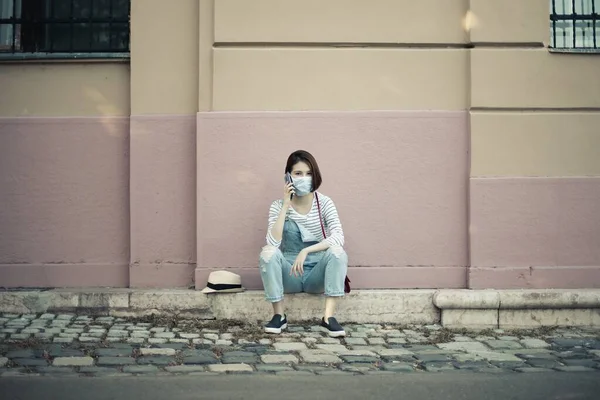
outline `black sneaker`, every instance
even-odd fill
[[[287,328],[287,320],[286,316],[282,316],[278,314],[275,314],[271,320],[266,326],[265,324],[265,332],[268,333],[272,333],[277,334],[281,333],[282,330]]]
[[[346,335],[344,330],[334,317],[330,317],[329,319],[328,317],[328,324],[327,321],[326,323],[324,317],[321,322],[321,326],[325,327],[328,331],[329,336],[334,338],[339,337],[343,337]]]

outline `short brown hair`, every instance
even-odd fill
[[[321,186],[322,180],[321,174],[316,159],[309,152],[302,150],[297,150],[288,157],[285,169],[285,173],[291,173],[293,166],[299,162],[303,162],[308,165],[312,173],[312,192],[316,191]]]

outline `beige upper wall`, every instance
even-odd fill
[[[471,26],[470,37],[471,42],[512,43],[549,43],[549,20],[550,8],[548,0],[470,0],[470,8],[469,25]]]
[[[468,54],[466,50],[398,49],[321,49],[309,48],[243,49],[219,48],[214,50],[214,61],[213,110],[391,110],[396,109],[419,110],[459,110],[467,108],[467,76]]]
[[[472,49],[471,54],[471,95],[472,107],[535,108],[583,108],[600,107],[600,57],[594,55],[560,54],[553,54],[544,49]]]
[[[573,176],[600,175],[600,112],[527,112],[472,112],[471,117],[471,176]]]
[[[199,7],[198,0],[180,0],[168,2],[161,0],[131,0],[131,62],[132,78],[131,82],[132,114],[190,114],[198,111],[198,91],[199,35],[198,27]]]
[[[388,43],[462,43],[466,41],[467,36],[463,26],[463,22],[467,9],[468,0],[330,0],[326,1],[318,0],[215,0],[215,42],[365,42]]]
[[[6,117],[25,116],[128,116],[130,111],[129,74],[129,65],[125,63],[81,63],[44,63],[0,64],[0,116]]]

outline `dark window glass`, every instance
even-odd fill
[[[59,52],[82,53],[129,52],[130,0],[0,0],[0,51],[18,53],[36,52],[51,53]]]
[[[550,47],[554,49],[572,50],[591,51],[600,50],[600,0],[550,0]]]

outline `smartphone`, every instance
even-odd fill
[[[285,182],[286,184],[293,183],[293,181],[290,173],[286,173],[285,176]],[[293,194],[294,193],[290,194],[290,201],[293,198]]]

